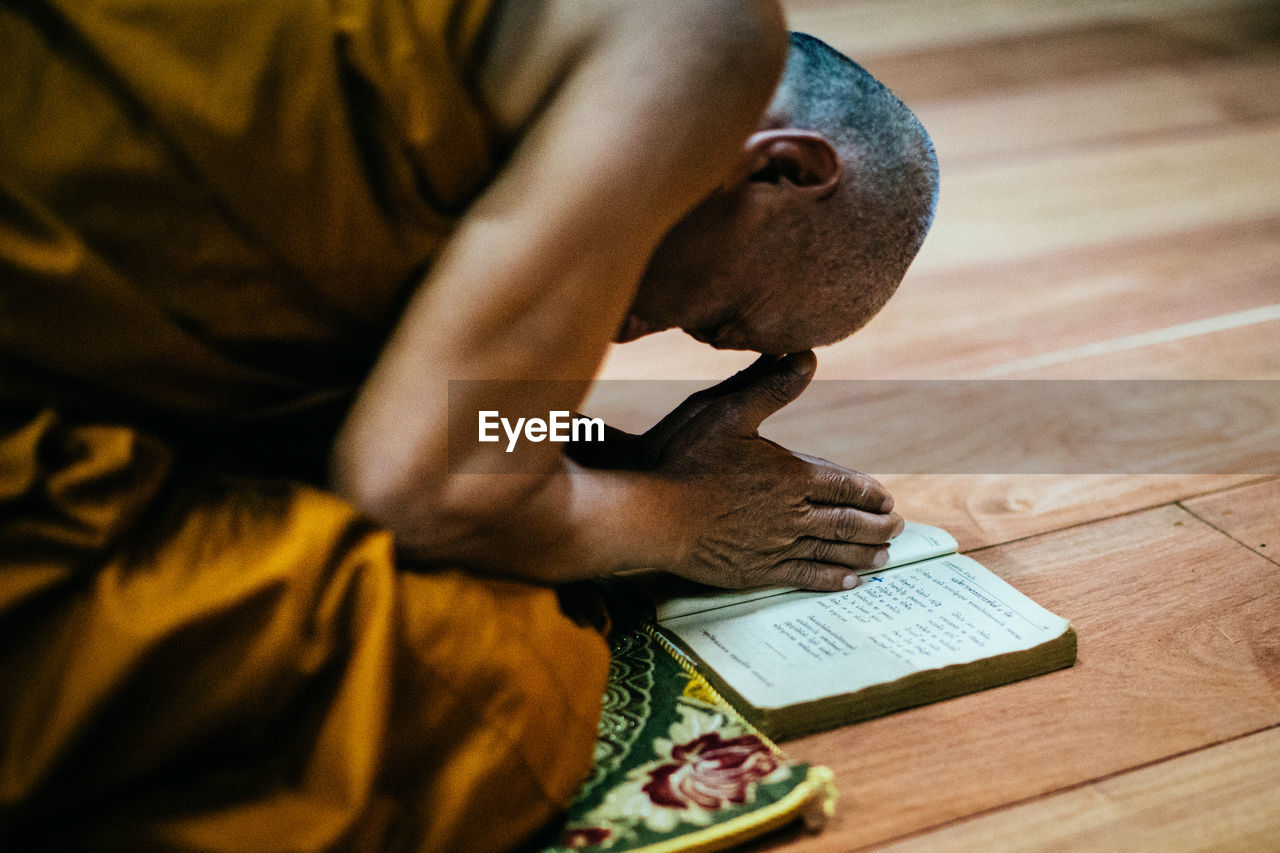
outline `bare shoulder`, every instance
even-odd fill
[[[607,51],[614,63],[632,64],[635,87],[676,87],[686,99],[718,88],[727,108],[732,108],[734,92],[743,92],[746,101],[755,102],[762,90],[767,98],[780,74],[786,51],[785,24],[777,0],[579,0],[496,0],[489,38],[480,59],[479,89],[492,115],[507,132],[517,133],[528,126],[577,69]]]

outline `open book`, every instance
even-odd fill
[[[979,563],[957,553],[954,538],[937,528],[910,522],[890,546],[890,560],[883,569],[867,573],[858,589],[832,593],[805,592],[776,587],[746,591],[713,589],[665,575],[632,578],[653,601],[659,630],[750,723],[774,739],[785,739],[972,692],[1073,665],[1076,657],[1076,634],[1068,622],[1037,605]]]

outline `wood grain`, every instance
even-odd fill
[[[1275,785],[1274,770],[1280,766],[1280,728],[1271,728],[1122,774],[887,845],[881,850],[903,853],[910,851],[1016,851],[1058,849],[1165,850],[1272,850],[1280,833],[1280,786]]]
[[[1162,505],[1219,489],[1255,482],[1258,478],[1245,475],[1151,476],[1114,475],[903,475],[880,477],[895,499],[897,510],[906,517],[945,528],[955,536],[962,550],[978,549]]]
[[[831,766],[846,799],[833,825],[819,837],[794,839],[790,851],[848,851],[1073,787],[1280,724],[1280,633],[1270,630],[1280,606],[1275,566],[1178,507],[1169,506],[977,552],[978,559],[1049,609],[1070,619],[1080,635],[1079,662],[1071,669],[807,738],[787,745],[791,755]]]
[[[1066,85],[1056,85],[1002,94],[950,99],[940,103],[915,103],[914,111],[930,133],[947,173],[962,167],[1084,146],[1207,129],[1222,125],[1229,118],[1225,109],[1202,87],[1196,87],[1186,74],[1168,68]],[[1237,75],[1244,80],[1252,76],[1241,68]]]
[[[953,171],[945,182],[933,230],[912,267],[918,272],[1014,261],[1046,253],[1254,219],[1275,214],[1280,196],[1280,124],[1263,124],[1094,150],[1077,150]]]
[[[1055,78],[1039,86],[981,92],[938,100],[911,99],[912,108],[928,128],[947,173],[983,160],[997,162],[1012,157],[1161,136],[1184,135],[1194,131],[1262,123],[1280,114],[1280,52],[1280,48],[1235,60],[1217,59],[1140,67],[1123,73],[1065,79]]]
[[[1142,72],[1169,71],[1211,74],[1215,66],[1232,75],[1240,67],[1252,67],[1268,79],[1274,64],[1274,51],[1280,44],[1280,8],[1266,2],[1199,13],[1141,19],[1083,20],[1068,27],[1031,31],[1007,37],[945,44],[925,50],[853,56],[911,105],[1031,91],[1053,90],[1061,86],[1122,78]],[[1233,87],[1219,91],[1226,101],[1241,101],[1256,108],[1234,112],[1236,116],[1273,114],[1276,92]],[[835,44],[856,51],[857,42],[836,28],[826,28],[814,34],[830,38]]]
[[[1000,93],[1021,93],[1094,80],[1107,80],[1145,71],[1208,61],[1223,55],[1223,51],[1192,34],[1173,33],[1147,22],[1115,21],[1086,23],[1072,28],[1034,32],[1013,37],[942,46],[934,49],[865,57],[866,68],[908,103],[914,105],[996,95]],[[841,34],[833,30],[827,33],[838,41]]]
[[[1280,564],[1280,478],[1205,495],[1184,501],[1183,506],[1198,517],[1260,555]]]
[[[1231,0],[1077,0],[1071,3],[1046,3],[1035,0],[923,0],[907,3],[890,0],[868,0],[852,3],[841,0],[787,0],[788,20],[791,27],[829,38],[849,55],[866,57],[909,52],[980,41],[988,42],[1022,35],[1063,30],[1104,23],[1139,22],[1261,8],[1263,4],[1235,2]]]
[[[1111,339],[994,365],[984,371],[983,375],[1022,379],[1123,379],[1139,377],[1153,379],[1280,379],[1280,348],[1275,343],[1280,337],[1280,319],[1215,331],[1198,332],[1190,323],[1183,327],[1187,334],[1178,334],[1179,327],[1168,327],[1149,333]]]

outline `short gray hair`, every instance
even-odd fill
[[[837,193],[832,197],[840,207],[811,224],[808,243],[820,255],[811,258],[823,276],[853,298],[873,296],[848,289],[863,284],[879,286],[858,289],[870,291],[894,290],[918,251],[934,218],[939,186],[936,153],[928,133],[908,107],[862,67],[817,38],[793,31],[786,69],[768,114],[770,123],[817,131],[832,141],[845,167]]]

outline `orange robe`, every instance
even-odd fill
[[[330,436],[411,287],[503,157],[505,144],[478,105],[470,77],[488,20],[485,0],[204,0],[32,0],[0,7],[0,298],[0,849],[389,850],[498,850],[525,839],[568,802],[589,765],[608,657],[600,633],[565,616],[555,590],[397,565],[392,538],[318,484]]]

